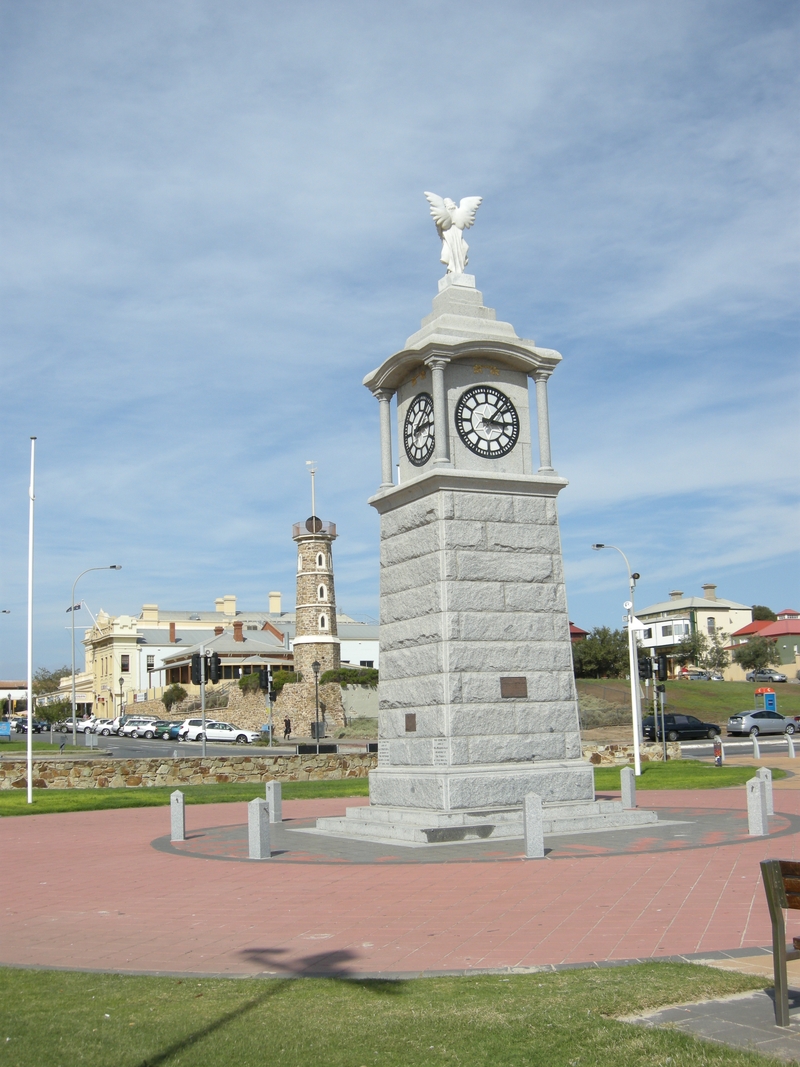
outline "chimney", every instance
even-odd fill
[[[142,608],[142,614],[141,618],[143,622],[158,622],[158,604],[144,604]]]
[[[281,614],[281,606],[282,594],[278,591],[269,592],[269,610],[270,614]]]
[[[233,632],[234,640],[238,642],[244,642],[243,631],[243,624],[240,620],[233,623]]]
[[[214,636],[218,636],[222,635],[224,631],[224,627],[219,625],[214,627]]]
[[[708,600],[714,601],[717,599],[716,594],[716,584],[707,583],[702,585],[702,588],[704,592],[704,597]]]
[[[215,610],[218,612],[223,612],[224,608],[224,601],[222,597],[215,599]]]
[[[176,626],[175,622],[170,622],[169,627],[169,643],[176,643]]]
[[[223,597],[223,611],[226,616],[236,616],[236,596],[228,594]]]
[[[684,596],[683,591],[675,590],[669,592],[670,599],[675,600],[679,600]]]

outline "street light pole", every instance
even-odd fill
[[[315,734],[317,755],[319,752],[319,680],[320,664],[317,660],[312,663],[312,669],[314,673],[315,683]]]
[[[120,720],[122,716],[123,700],[123,694],[124,678],[120,676],[119,680],[120,690],[120,699],[119,706]]]
[[[122,570],[121,565],[111,565],[106,567],[96,567],[88,568],[79,574],[75,580],[72,587],[72,596],[70,608],[68,609],[71,613],[71,625],[72,673],[71,677],[72,717],[73,746],[77,745],[76,736],[76,693],[75,670],[75,628],[74,624],[75,612],[75,589],[80,578],[91,571],[110,569],[113,570]]]
[[[616,546],[598,543],[591,546],[595,552],[605,548],[614,549],[621,555],[625,563],[629,580],[630,599],[626,604],[628,631],[629,668],[631,692],[631,703],[634,749],[634,768],[636,777],[641,775],[640,741],[641,731],[641,715],[638,668],[638,646],[634,629],[634,594],[636,581],[640,576],[638,572],[632,572],[627,557],[623,551]]]

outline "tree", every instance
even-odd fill
[[[59,700],[59,701],[47,704],[37,704],[35,711],[35,717],[41,721],[45,721],[50,724],[71,719],[72,713],[72,705],[69,699]]]
[[[174,704],[179,704],[187,698],[187,692],[183,687],[176,683],[168,687],[164,692],[161,699],[169,715],[171,709]]]
[[[575,677],[619,677],[627,673],[629,666],[628,638],[626,630],[612,630],[608,627],[595,627],[585,639],[574,643],[572,648]]]
[[[747,671],[756,671],[768,666],[780,664],[780,655],[776,642],[760,636],[755,636],[744,644],[736,648],[733,653],[733,660]]]
[[[752,617],[753,621],[777,621],[777,616],[769,607],[762,605],[752,605]]]
[[[716,631],[707,643],[707,650],[703,656],[701,665],[711,670],[721,671],[730,664],[730,656],[726,644],[730,639],[728,635],[721,631]]]
[[[35,671],[33,676],[32,687],[34,695],[41,695],[57,691],[62,677],[71,677],[71,669],[68,665],[55,670],[49,670],[45,668],[39,668]]]
[[[692,664],[698,666],[702,664],[708,652],[708,641],[704,635],[696,631],[683,638],[679,644],[673,646],[670,654],[674,661],[682,667],[688,664]]]

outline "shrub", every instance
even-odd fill
[[[243,674],[238,681],[239,688],[244,692],[253,692],[259,690],[259,674],[256,670],[248,674]]]
[[[379,678],[379,670],[371,668],[339,667],[341,668],[324,672],[320,678],[320,683],[337,682],[343,687],[347,685],[365,685],[373,688],[377,686]]]
[[[273,673],[272,678],[273,689],[275,690],[276,694],[280,692],[285,684],[291,684],[302,680],[302,676],[296,672],[292,671],[280,670]]]
[[[176,683],[167,688],[161,698],[166,710],[167,714],[169,714],[173,705],[179,704],[187,698],[187,692],[183,687]]]

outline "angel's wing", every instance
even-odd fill
[[[482,201],[482,197],[473,196],[461,199],[459,206],[452,214],[452,218],[453,224],[462,229],[470,228],[473,225],[478,208]]]
[[[453,221],[449,210],[445,204],[443,199],[437,195],[430,192],[425,192],[424,194],[430,205],[431,214],[438,228],[443,231],[449,229]]]

